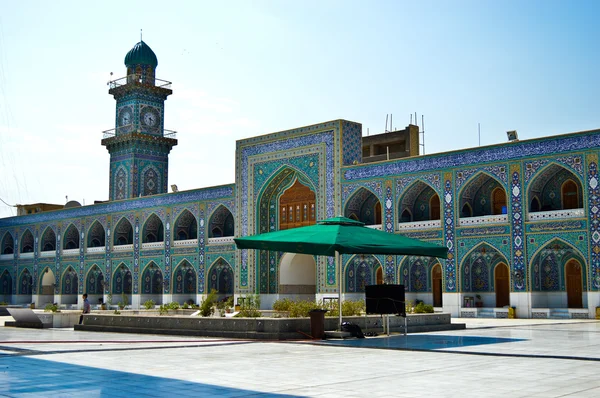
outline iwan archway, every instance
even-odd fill
[[[279,270],[279,297],[286,297],[296,300],[314,300],[316,292],[316,267],[315,256],[311,255],[291,253],[285,253],[281,258]]]
[[[315,189],[314,185],[305,174],[290,167],[284,167],[267,182],[262,190],[258,204],[258,217],[256,225],[256,233],[262,233],[305,226],[315,224],[317,219],[317,207]],[[279,268],[276,264],[287,264],[292,261],[291,257],[284,261],[281,256],[285,253],[261,250],[257,256],[257,277],[258,293],[263,294],[308,294],[298,292],[303,289],[293,287],[294,293],[285,293],[280,290]],[[315,276],[309,283],[313,298],[316,290]],[[312,263],[313,275],[316,275],[316,266],[313,258]],[[305,278],[298,285],[307,285]],[[284,285],[292,285],[285,281]]]

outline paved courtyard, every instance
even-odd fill
[[[369,338],[365,340],[274,342],[83,332],[66,329],[35,330],[0,327],[0,397],[128,397],[132,396],[155,397],[204,397],[209,396],[242,397],[564,397],[600,397],[600,322],[592,320],[511,320],[457,319],[468,324],[466,330]]]

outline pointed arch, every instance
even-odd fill
[[[29,229],[26,229],[22,235],[21,238],[20,247],[20,253],[30,253],[34,251],[34,239],[33,235]]]
[[[404,222],[438,220],[440,219],[440,201],[439,196],[435,189],[427,182],[420,180],[416,180],[407,187],[401,195],[398,203],[399,221]],[[410,220],[408,217],[410,214]]]
[[[530,264],[529,275],[531,279],[531,287],[532,291],[543,292],[565,292],[562,287],[566,287],[566,264],[572,259],[577,261],[580,265],[582,270],[581,274],[583,291],[587,285],[586,276],[586,263],[584,259],[586,258],[580,250],[571,244],[560,238],[555,238],[542,246],[534,253]]]
[[[38,287],[40,285],[39,294],[46,295],[54,295],[57,286],[59,281],[57,281],[54,272],[50,266],[46,266],[38,276]]]
[[[582,199],[583,186],[580,178],[570,170],[564,166],[555,162],[551,162],[538,171],[528,184],[527,196],[530,204],[529,212],[544,211],[553,211],[583,208],[583,197]],[[538,205],[534,209],[533,202],[536,197],[538,201]]]
[[[255,225],[255,231],[247,231],[251,233],[261,233],[278,230],[281,226],[283,205],[279,202],[284,193],[298,181],[313,192],[317,192],[314,182],[302,171],[283,164],[263,185],[259,192],[257,203],[257,221]],[[277,267],[271,267],[270,264],[277,264],[281,255],[275,252],[261,250],[255,254],[256,273],[258,281],[258,293],[277,293],[278,277]],[[316,222],[318,215],[318,204],[315,197],[315,202],[307,201],[308,220],[312,223]],[[286,209],[286,218],[289,224],[288,212]],[[299,208],[304,212],[304,204]]]
[[[486,242],[481,242],[469,251],[464,257],[460,265],[460,278],[462,290],[464,292],[482,293],[494,291],[494,269],[500,263],[509,264],[507,258],[496,248]]]
[[[188,209],[184,209],[181,213],[177,218],[175,222],[175,233],[174,240],[186,240],[197,239],[198,233],[197,221],[195,216]]]
[[[365,286],[376,284],[377,278],[377,269],[381,267],[380,261],[374,255],[355,255],[349,259],[345,266],[345,292],[350,293],[361,293],[365,292]]]
[[[31,296],[33,289],[33,277],[31,273],[28,268],[24,268],[19,277],[18,291],[20,295]]]
[[[123,200],[129,198],[129,174],[126,168],[122,165],[115,170],[113,184],[114,200]]]
[[[114,229],[113,236],[114,241],[113,242],[114,246],[133,244],[133,230],[132,226],[130,222],[126,217],[122,217],[116,225]]]
[[[140,282],[141,286],[140,287],[141,294],[152,295],[162,295],[163,291],[163,274],[161,268],[151,261],[145,268],[142,274],[142,278]]]
[[[578,259],[571,258],[566,262],[564,274],[565,274],[565,288],[567,295],[567,304],[568,308],[583,308],[583,302],[582,297],[583,287],[582,266]]]
[[[105,247],[106,241],[105,243],[105,238],[106,234],[103,225],[96,219],[92,224],[88,230],[87,239],[87,247],[93,248],[94,247]]]
[[[496,307],[504,307],[510,305],[510,273],[508,265],[503,262],[496,263],[494,270],[494,286],[496,302]]]
[[[5,302],[10,302],[12,294],[12,276],[8,270],[4,270],[0,276],[0,299]]]
[[[580,202],[579,198],[580,194],[579,192],[579,188],[575,182],[571,179],[567,179],[561,186],[561,190],[562,208],[566,210],[567,209],[572,209],[579,208],[579,204]]]
[[[141,180],[140,189],[142,196],[147,196],[154,195],[158,194],[161,190],[161,183],[162,179],[161,172],[153,165],[149,165],[144,168],[140,174],[141,176]]]
[[[223,237],[227,237],[234,236],[234,219],[231,211],[225,205],[221,204],[212,212],[209,218],[209,229],[208,233],[210,238]]]
[[[173,294],[195,294],[197,290],[197,274],[194,268],[191,263],[186,260],[182,260],[177,266],[173,274],[172,285],[173,283],[172,290]]]
[[[51,251],[55,251],[56,249],[56,241],[57,241],[55,232],[53,228],[49,226],[45,229],[45,230],[42,235],[41,242],[41,246],[40,248],[42,252]]]
[[[78,295],[78,277],[77,273],[72,266],[68,266],[63,273],[61,280],[62,280],[61,289],[61,295]]]
[[[4,235],[2,239],[2,244],[0,254],[14,254],[14,239],[11,233],[7,231]]]
[[[160,242],[164,242],[164,229],[162,220],[153,212],[146,220],[143,227],[142,232],[142,243]]]
[[[503,214],[507,214],[507,199],[505,190],[501,187],[497,187],[493,189],[491,196],[492,202],[492,214],[496,215]]]
[[[85,287],[84,292],[90,295],[100,295],[104,294],[104,275],[100,268],[96,263],[88,271],[85,280]]]
[[[63,238],[63,249],[69,250],[70,249],[78,249],[80,246],[80,241],[79,232],[75,225],[71,223],[65,231]]]
[[[486,216],[495,214],[495,200],[498,204],[498,214],[502,214],[502,206],[506,207],[506,190],[504,184],[494,176],[482,171],[480,171],[471,177],[463,186],[458,195],[460,199],[459,204],[461,211],[461,218]],[[501,201],[503,196],[504,202]]]
[[[431,269],[431,274],[433,302],[433,307],[443,307],[443,285],[444,287],[443,278],[443,274],[442,267],[439,261],[436,262]]]
[[[279,208],[280,212],[279,227],[280,230],[315,224],[314,206],[316,202],[316,197],[315,192],[311,190],[308,186],[303,184],[297,178],[293,184],[282,192],[279,198]]]
[[[132,278],[132,274],[128,266],[123,263],[121,263],[115,270],[113,274],[112,281],[112,294],[116,296],[123,294],[130,295],[133,289]]]
[[[378,197],[370,190],[364,187],[361,187],[349,198],[345,206],[344,215],[349,218],[350,215],[354,214],[358,216],[358,220],[368,225],[380,225],[382,217],[381,210],[381,203]]]
[[[229,263],[223,257],[219,257],[210,267],[208,272],[207,287],[206,291],[209,292],[215,290],[221,295],[225,295],[229,296],[233,294],[234,282],[234,276],[233,269]]]

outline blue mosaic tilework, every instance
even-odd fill
[[[90,206],[86,206],[58,211],[46,212],[28,215],[0,219],[0,228],[23,225],[34,224],[71,218],[76,218],[96,216],[103,216],[108,213],[131,212],[152,207],[170,206],[188,202],[199,201],[213,200],[221,198],[231,198],[234,194],[234,185],[226,185],[217,187],[211,188],[145,197],[128,200],[111,202]]]
[[[467,164],[477,164],[533,157],[545,156],[550,153],[563,153],[600,147],[600,130],[583,133],[557,137],[522,141],[483,148],[460,151],[438,155],[430,155],[417,159],[403,159],[383,164],[370,164],[353,167],[343,171],[344,178],[349,181],[372,178],[379,178],[407,173],[424,172],[424,171],[449,169]]]
[[[525,162],[525,182],[528,182],[544,168],[551,163],[557,163],[562,165],[574,172],[583,178],[584,173],[583,168],[583,161],[581,155],[572,155],[570,156],[554,158],[538,159],[529,162]]]
[[[165,269],[164,280],[165,284],[164,291],[167,295],[171,292],[170,288],[171,284],[171,248],[170,244],[171,240],[171,226],[170,213],[166,213],[165,236],[164,235],[165,242],[165,248],[164,253]]]
[[[198,290],[199,295],[204,293],[205,279],[205,269],[206,233],[206,219],[205,206],[201,204],[199,208],[198,225]]]
[[[479,172],[483,172],[491,176],[497,177],[498,180],[506,187],[508,182],[507,179],[507,165],[494,165],[480,168],[474,168],[456,171],[456,179],[455,177],[457,191],[468,181],[470,181],[472,176]]]
[[[455,292],[457,288],[456,279],[456,265],[454,241],[454,206],[452,180],[452,173],[446,173],[444,187],[445,185],[444,200],[443,199],[444,207],[444,235],[446,246],[448,249],[448,257],[444,268],[446,285],[446,292]]]
[[[362,126],[361,124],[343,120],[342,122],[342,132],[341,136],[342,146],[342,165],[350,165],[356,162],[360,162],[362,159]]]
[[[590,276],[591,286],[593,290],[600,290],[600,181],[598,173],[597,158],[595,155],[588,165],[588,211],[590,219],[589,225],[590,247]]]
[[[134,241],[134,251],[133,256],[134,260],[133,275],[133,294],[138,294],[140,270],[140,252],[139,225],[140,221],[138,216],[135,218]]]
[[[512,250],[513,254],[511,270],[514,276],[512,289],[515,291],[524,291],[526,288],[526,281],[523,276],[526,276],[524,258],[525,247],[524,236],[524,214],[522,206],[523,195],[522,194],[523,188],[520,179],[520,172],[515,166],[512,173],[512,188],[510,192],[511,204],[510,214],[512,222],[512,240],[513,246]]]
[[[343,208],[346,208],[348,199],[360,188],[364,188],[370,191],[376,195],[381,201],[382,197],[382,186],[383,184],[379,181],[371,181],[373,182],[368,182],[353,184],[342,184],[342,200]]]
[[[394,205],[392,185],[392,181],[385,181],[385,197],[383,209],[383,213],[382,217],[384,224],[383,230],[389,233],[393,233],[395,229],[394,209]]]

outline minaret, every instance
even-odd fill
[[[109,82],[109,94],[113,95],[116,101],[115,129],[104,132],[102,143],[110,153],[110,181],[109,196],[110,200],[119,200],[157,194],[166,193],[168,188],[168,156],[171,148],[177,144],[174,131],[164,130],[164,103],[168,96],[172,94],[171,83],[155,78],[155,71],[158,64],[157,57],[149,46],[141,40],[126,54],[125,63],[127,71],[126,77]]]

